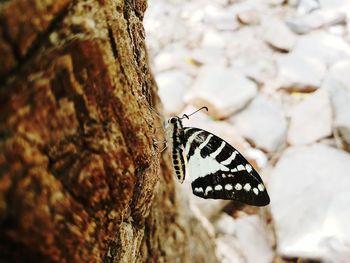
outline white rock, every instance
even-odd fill
[[[350,155],[344,152],[321,144],[293,147],[286,150],[279,160],[270,177],[268,188],[271,199],[271,209],[275,225],[278,243],[278,253],[283,256],[316,259],[323,262],[348,262],[350,255],[350,227],[349,223],[350,213],[350,178],[349,174],[350,168]]]
[[[346,14],[342,12],[330,11],[318,10],[309,14],[302,16],[289,19],[286,22],[290,29],[294,32],[298,34],[303,34],[308,33],[313,30],[324,27],[332,26],[340,24],[346,24]]]
[[[348,5],[349,1],[347,0],[319,0],[321,7],[325,9],[337,9],[344,8],[344,6]]]
[[[179,212],[178,217],[178,225],[183,231],[174,230],[175,236],[169,238],[169,242],[173,242],[173,238],[180,242],[186,238],[190,248],[196,247],[198,246],[202,248],[199,250],[187,250],[189,254],[189,258],[198,258],[197,255],[202,255],[206,252],[209,254],[208,257],[209,262],[216,262],[215,248],[212,243],[215,242],[215,237],[214,228],[211,224],[200,212],[196,207],[192,206],[190,202],[187,194],[183,190],[183,186],[179,183],[175,183],[175,190],[176,194],[175,197]],[[177,253],[173,253],[170,251],[165,252],[169,254],[172,259],[175,259]],[[166,205],[170,206],[174,205],[167,201]],[[183,233],[184,229],[188,234]],[[131,262],[130,261],[122,261],[125,262]]]
[[[209,217],[208,217],[204,214],[203,213],[201,209],[192,202],[192,198],[193,194],[192,195],[188,192],[187,192],[190,202],[189,201],[190,208],[192,211],[195,216],[196,214],[196,216],[202,224],[203,226],[208,232],[211,237],[215,237],[215,229],[211,222],[210,223]],[[181,193],[181,192],[182,191],[178,192]],[[180,187],[179,184],[178,186]],[[224,200],[219,200],[222,201]]]
[[[350,58],[350,46],[343,38],[324,31],[316,31],[309,34],[299,37],[296,45],[293,50],[293,53],[298,54],[299,56],[321,61],[328,66],[334,63],[339,60]]]
[[[343,88],[350,92],[350,59],[348,60],[342,60],[333,65],[326,74],[321,87],[330,91],[336,87]]]
[[[246,68],[254,66],[257,60],[268,59],[272,57],[273,51],[262,39],[258,34],[259,29],[254,27],[242,27],[239,31],[231,32],[227,37],[226,44],[227,42],[226,51],[226,55],[229,59],[231,65],[238,68]]]
[[[172,46],[164,49],[155,56],[153,61],[154,65],[154,70],[156,73],[169,70],[179,69],[192,75],[196,75],[198,70],[197,66],[193,63],[191,63],[191,52],[185,48],[181,44],[176,46]]]
[[[215,28],[219,30],[226,30],[233,31],[239,28],[239,24],[237,20],[236,21],[235,13],[228,9],[229,8],[224,8],[211,5],[208,5],[205,9],[204,15],[203,18],[204,22],[209,26],[213,26]]]
[[[251,64],[244,69],[241,70],[248,76],[248,77],[261,84],[266,84],[266,82],[270,79],[275,79],[276,77],[277,71],[276,64],[272,57],[271,56],[267,56],[262,58],[257,58],[257,60],[252,64]]]
[[[177,182],[175,182],[175,192],[177,193],[175,198],[179,205],[180,210],[183,211],[186,216],[184,216],[179,220],[185,223],[192,219],[191,217],[194,217],[199,220],[201,224],[205,229],[207,233],[210,237],[215,237],[215,228],[205,215],[199,210],[197,206],[193,205],[192,198],[193,194],[187,191],[186,187],[185,187],[181,184]],[[189,185],[187,182],[187,186]]]
[[[147,24],[145,26],[147,34],[154,36],[158,39],[161,47],[168,45],[174,42],[180,41],[186,37],[188,33],[188,29],[184,23],[180,23],[181,20],[175,15],[171,15],[162,17],[164,14],[162,16],[157,18],[149,19]]]
[[[273,261],[274,254],[267,238],[267,233],[258,215],[253,215],[240,218],[236,219],[236,235],[241,247],[242,251],[247,263],[269,263]]]
[[[344,36],[346,37],[347,30],[346,26],[342,25],[334,25],[336,26],[332,26],[327,29],[328,32],[334,35],[344,37]]]
[[[205,105],[211,109],[211,115],[217,118],[224,118],[243,108],[257,93],[257,88],[255,83],[236,72],[235,68],[228,68],[216,66],[206,66],[202,67],[192,88],[185,98],[187,102],[198,107]]]
[[[237,16],[238,21],[243,24],[246,25],[255,25],[260,23],[260,17],[259,10],[251,8],[238,13]]]
[[[240,25],[239,24],[234,18],[233,21],[231,16],[229,17],[222,17],[215,20],[214,24],[216,28],[217,29],[223,31],[234,31],[238,29]]]
[[[287,1],[289,6],[294,7],[294,8],[297,7],[300,1],[301,0],[289,0]]]
[[[286,55],[280,55],[277,59],[277,63],[279,71],[279,78],[282,88],[285,88],[298,91],[317,89],[320,85],[326,71],[326,67],[341,59],[350,58],[350,46],[342,38],[323,31],[316,31],[306,35],[300,36],[292,52]]]
[[[266,154],[262,151],[258,149],[254,148],[250,148],[246,150],[244,154],[245,158],[249,160],[254,160],[258,169],[259,170],[265,167],[268,163],[268,158]]]
[[[286,1],[284,0],[263,0],[268,4],[269,4],[273,6],[277,5],[281,5]]]
[[[290,124],[288,132],[287,137],[288,142],[292,145],[308,144],[316,141],[331,135],[332,131],[332,112],[329,97],[327,91],[320,89],[307,97],[293,108],[290,113]]]
[[[294,91],[299,91],[312,90],[317,89],[321,85],[321,81],[326,71],[326,65],[316,57],[314,56],[293,51],[292,53],[285,55],[281,55],[277,58],[278,78],[280,81],[280,88],[289,90]]]
[[[253,142],[255,146],[269,152],[273,152],[277,150],[279,146],[281,146],[285,139],[287,128],[287,121],[280,108],[269,100],[264,96],[257,96],[245,109],[232,117],[231,120],[234,125],[242,136]]]
[[[350,73],[350,60],[345,60],[337,63],[329,70],[321,87],[328,90],[330,95],[333,111],[334,118],[333,127],[340,147],[350,151]]]
[[[275,77],[275,64],[273,56],[274,52],[259,35],[260,28],[250,27],[246,26],[237,31],[227,35],[227,45],[225,51],[225,56],[228,58],[230,65],[250,77],[251,77],[259,82],[264,82],[267,78],[272,76]]]
[[[227,60],[224,55],[224,49],[219,47],[211,47],[205,46],[207,47],[202,47],[194,49],[191,54],[191,58],[198,62],[202,64],[209,65],[217,65],[226,66],[227,64]]]
[[[295,36],[285,24],[285,23],[278,19],[270,19],[266,21],[265,21],[263,25],[263,27],[264,31],[263,36],[266,42],[276,49],[278,50],[285,51],[290,51],[294,46],[296,42],[296,38]]]
[[[202,47],[217,48],[224,48],[225,46],[225,40],[222,33],[217,32],[213,30],[207,30],[209,31],[205,31],[203,37],[201,45]]]
[[[215,200],[210,200],[210,202],[208,202],[208,200],[195,196],[192,191],[190,176],[192,175],[187,175],[187,180],[185,180],[181,186],[188,196],[193,211],[194,210],[198,210],[202,216],[206,218],[206,220],[210,221],[221,213],[223,208],[230,203],[230,200],[223,200],[219,199]]]
[[[216,239],[216,245],[217,249],[216,253],[219,260],[219,262],[224,263],[246,263],[246,262],[241,252],[241,248],[236,238],[230,235],[222,235],[217,238]]]
[[[191,83],[191,79],[188,75],[181,71],[177,70],[168,71],[161,73],[156,76],[156,80],[159,89],[158,93],[164,106],[164,110],[167,115],[175,115],[179,114],[184,106],[184,97],[185,93],[188,89]]]
[[[320,4],[318,0],[299,0],[297,6],[298,13],[303,14],[309,13],[315,10],[320,8]]]
[[[216,233],[220,235],[224,234],[225,235],[230,235],[234,236],[236,233],[236,223],[234,218],[225,213],[221,213],[217,219],[215,220],[214,225]]]

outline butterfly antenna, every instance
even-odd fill
[[[188,115],[187,114],[183,114],[183,116],[179,119],[184,119],[185,118],[189,119],[189,116],[191,116],[196,113],[204,109],[207,111],[208,111],[208,108],[205,106],[202,107],[194,112]]]

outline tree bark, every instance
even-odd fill
[[[164,140],[159,118],[153,112],[160,109],[155,83],[148,64],[142,21],[147,4],[145,0],[90,0],[82,1],[61,0],[13,0],[0,2],[0,208],[0,262],[215,262],[214,246],[210,237],[192,213],[187,204],[181,201],[176,193],[167,155],[161,156],[154,142]]]

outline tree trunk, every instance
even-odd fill
[[[155,84],[148,65],[142,21],[147,4],[145,0],[92,1],[14,0],[0,2],[0,213],[0,262],[216,262],[212,240],[185,203],[180,201],[176,193],[167,155],[161,156],[154,142],[164,140],[161,125],[162,121],[154,115],[154,110],[160,109]]]

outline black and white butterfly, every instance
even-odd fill
[[[168,145],[171,151],[174,171],[181,184],[184,180],[187,173],[192,180],[191,184],[193,193],[197,196],[207,199],[226,199],[238,201],[251,205],[260,206],[269,205],[270,199],[262,180],[251,164],[232,146],[224,140],[213,134],[202,129],[190,127],[183,127],[181,119],[188,118],[189,114],[182,117],[173,117],[168,120],[168,125],[166,130]]]

